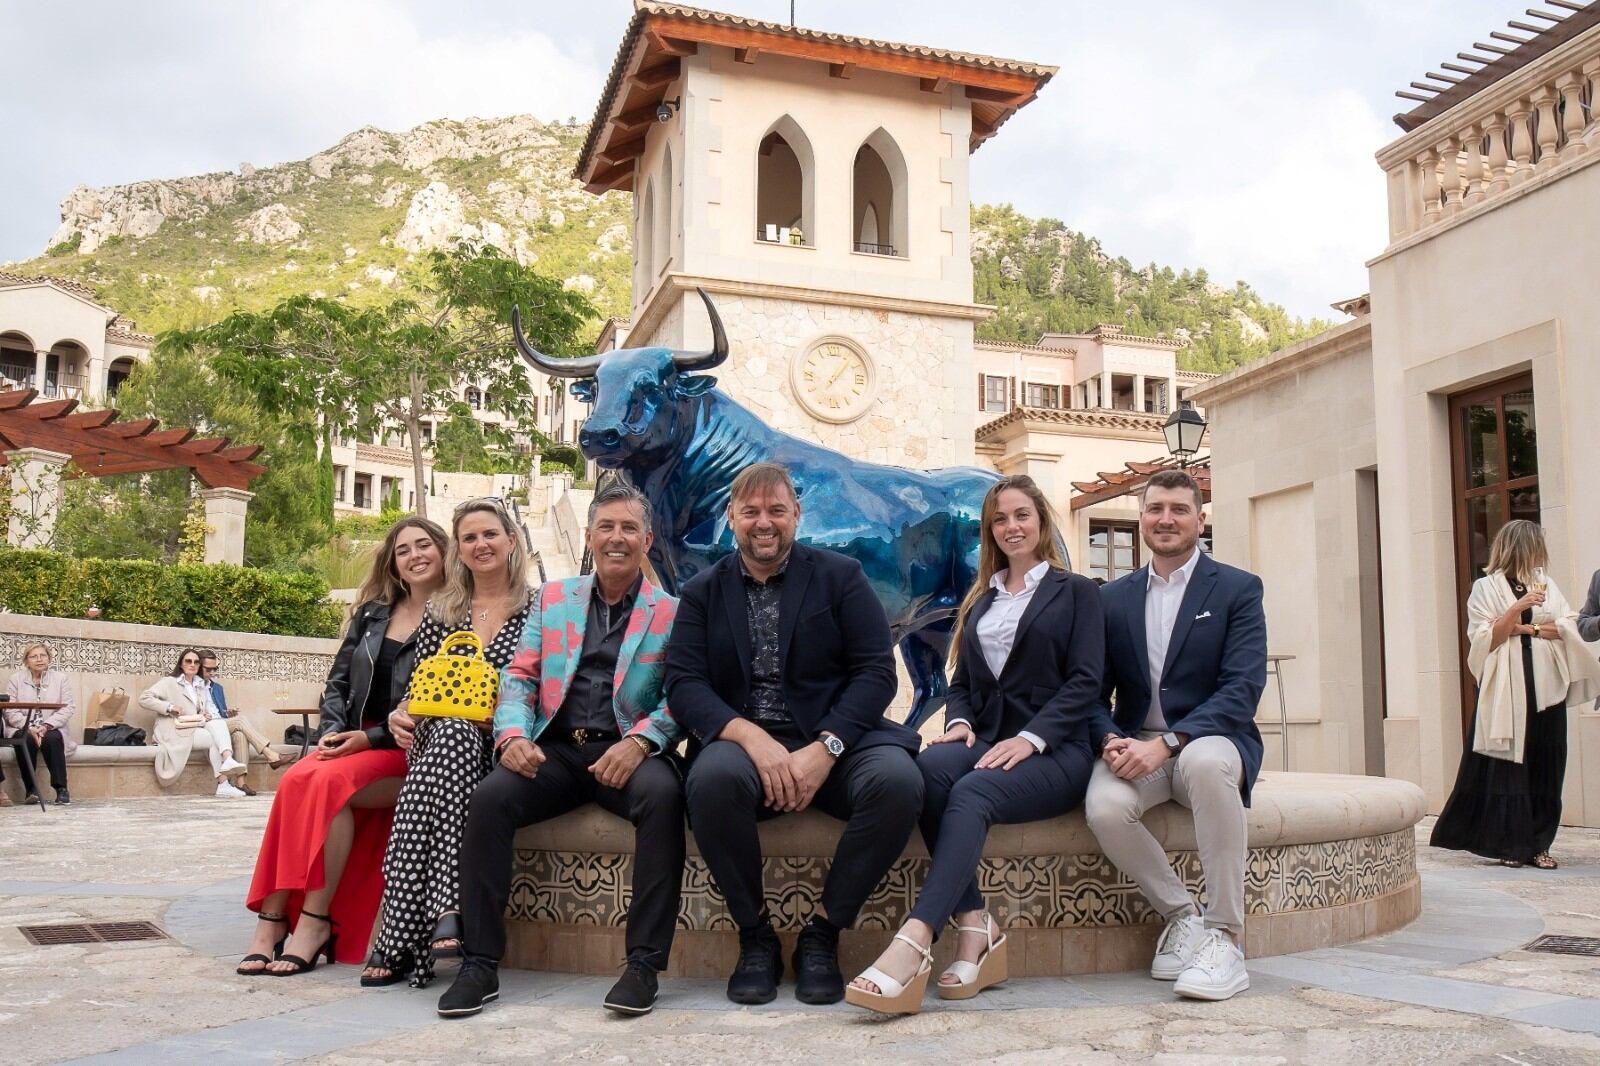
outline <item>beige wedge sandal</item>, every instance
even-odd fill
[[[920,1013],[932,967],[932,956],[930,951],[902,932],[895,935],[894,939],[910,944],[923,958],[917,973],[904,985],[874,966],[862,972],[857,979],[865,979],[876,985],[880,991],[873,992],[851,985],[846,987],[845,998],[851,1004],[883,1014],[897,1015]]]
[[[1002,933],[996,938],[996,927],[990,915],[985,912],[983,927],[957,926],[958,932],[983,933],[986,940],[986,947],[977,962],[955,961],[945,970],[936,986],[939,997],[945,1000],[963,1000],[972,998],[985,989],[1006,981],[1008,977],[1007,954],[1006,950],[1007,936]],[[957,984],[947,984],[941,979],[947,975],[956,977]]]

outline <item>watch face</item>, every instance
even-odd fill
[[[841,740],[835,736],[828,736],[823,739],[824,747],[829,753],[838,756],[842,754],[844,750],[844,746]]]
[[[873,398],[874,369],[866,356],[852,346],[838,341],[826,341],[805,352],[795,364],[793,383],[798,399],[816,418],[833,422],[849,422],[865,413]]]

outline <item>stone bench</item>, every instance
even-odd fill
[[[216,784],[209,760],[211,736],[203,730],[195,730],[195,745],[180,777],[164,788],[155,777],[154,764],[157,750],[155,746],[102,746],[81,744],[67,761],[68,785],[74,801],[154,797],[164,795],[201,795],[215,793]],[[287,766],[273,771],[262,757],[253,752],[245,780],[256,791],[272,790]],[[24,789],[16,768],[13,749],[4,748],[0,750],[0,766],[6,770],[6,780],[0,787],[19,803]],[[35,769],[48,802],[54,795],[48,789],[48,771],[41,757]],[[300,746],[275,744],[273,748],[283,754],[297,754]]]
[[[1247,815],[1250,852],[1246,870],[1247,955],[1261,957],[1347,942],[1400,928],[1421,912],[1413,827],[1425,814],[1424,793],[1409,781],[1347,775],[1263,773]],[[988,839],[979,880],[988,905],[1010,934],[1010,973],[1018,977],[1118,971],[1147,967],[1162,925],[1133,885],[1109,866],[1080,812],[1021,826],[995,826]],[[507,965],[529,969],[613,974],[624,956],[623,923],[629,898],[634,830],[626,821],[590,805],[518,833],[509,913]],[[818,896],[843,823],[809,810],[761,825],[768,903],[788,950]],[[669,975],[725,978],[737,959],[737,935],[692,837]],[[927,851],[916,835],[841,941],[841,965],[848,976],[870,964],[908,913],[928,866]],[[1149,812],[1145,820],[1191,890],[1202,886],[1190,812],[1170,802]],[[948,963],[955,938],[946,936],[934,953],[939,969]]]

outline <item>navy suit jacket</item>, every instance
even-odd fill
[[[832,732],[850,749],[895,743],[914,753],[921,746],[918,733],[883,716],[898,687],[892,654],[893,644],[885,611],[857,561],[828,550],[796,543],[784,575],[780,601],[779,650],[785,706],[804,738],[813,741],[822,730]],[[666,653],[665,686],[672,715],[690,735],[690,756],[715,739],[732,719],[743,717],[749,690],[752,653],[746,592],[737,554],[729,554],[684,584]]]
[[[229,717],[231,713],[227,707],[225,695],[222,685],[214,681],[210,682],[213,701],[223,718]]]
[[[1038,584],[1018,624],[1012,648],[998,678],[991,671],[977,635],[977,624],[997,599],[994,588],[986,589],[969,611],[945,710],[945,721],[966,720],[980,739],[990,743],[1013,737],[1026,730],[1041,738],[1050,750],[1070,744],[1090,745],[1089,725],[1101,690],[1105,632],[1099,590],[1086,578],[1052,567]]]
[[[1220,563],[1202,553],[1196,564],[1173,627],[1162,672],[1161,708],[1169,729],[1189,737],[1224,736],[1237,746],[1243,765],[1242,793],[1246,807],[1261,766],[1263,747],[1254,717],[1265,682],[1267,646],[1262,582],[1255,574]],[[1151,697],[1144,608],[1150,570],[1147,566],[1100,588],[1105,611],[1107,657],[1097,714],[1092,726],[1092,743],[1098,752],[1107,734],[1134,736],[1144,725]]]

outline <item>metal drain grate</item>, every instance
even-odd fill
[[[1538,952],[1600,957],[1600,938],[1571,936],[1567,935],[1543,935],[1528,945],[1526,950]]]
[[[158,927],[147,921],[79,923],[29,926],[18,926],[19,930],[30,943],[39,946],[94,943],[111,943],[159,939],[167,937]]]

